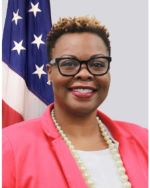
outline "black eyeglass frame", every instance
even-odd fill
[[[89,73],[95,76],[102,76],[108,73],[108,72],[110,68],[110,63],[112,59],[110,56],[95,56],[97,57],[92,57],[89,59],[85,61],[81,61],[78,59],[74,57],[65,57],[55,58],[50,61],[51,66],[52,65],[55,65],[56,64],[61,75],[66,76],[74,76],[80,72],[82,64],[85,64]],[[88,66],[88,64],[92,59],[96,59],[98,58],[102,58],[108,60],[108,66],[106,72],[101,74],[93,74],[90,70]],[[80,64],[80,66],[78,70],[75,74],[70,74],[70,75],[62,73],[61,70],[59,63],[62,59],[63,60],[64,59],[72,59],[78,61]]]

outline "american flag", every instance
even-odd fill
[[[2,108],[3,128],[9,125],[20,121],[29,119],[34,118],[40,115],[43,111],[47,105],[53,101],[53,95],[52,88],[47,82],[46,64],[48,63],[47,53],[46,46],[46,38],[47,34],[51,27],[51,19],[50,4],[49,0],[9,0],[8,3],[7,13],[5,23],[3,34],[2,50],[3,68],[3,95]]]

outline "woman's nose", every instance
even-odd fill
[[[87,65],[83,64],[82,63],[80,71],[74,76],[78,79],[85,80],[92,80],[93,79],[93,75],[91,74],[87,68]]]

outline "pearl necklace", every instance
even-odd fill
[[[104,139],[108,145],[109,149],[116,164],[117,169],[119,174],[122,185],[122,188],[131,188],[131,184],[128,179],[128,177],[125,172],[125,167],[124,169],[123,163],[120,156],[118,149],[110,137],[108,132],[106,128],[99,118],[100,117],[96,117],[100,130],[101,133]],[[93,182],[86,168],[86,167],[80,158],[78,154],[75,149],[74,145],[72,143],[66,135],[59,124],[58,123],[55,117],[55,115],[54,108],[51,112],[51,115],[54,123],[58,131],[67,145],[76,161],[87,183],[89,187],[89,188],[93,188],[95,187]]]

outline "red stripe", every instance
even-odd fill
[[[2,100],[2,126],[3,128],[15,123],[19,122],[24,120],[22,116],[23,115],[21,115],[13,109],[7,104],[6,105],[5,101]]]

